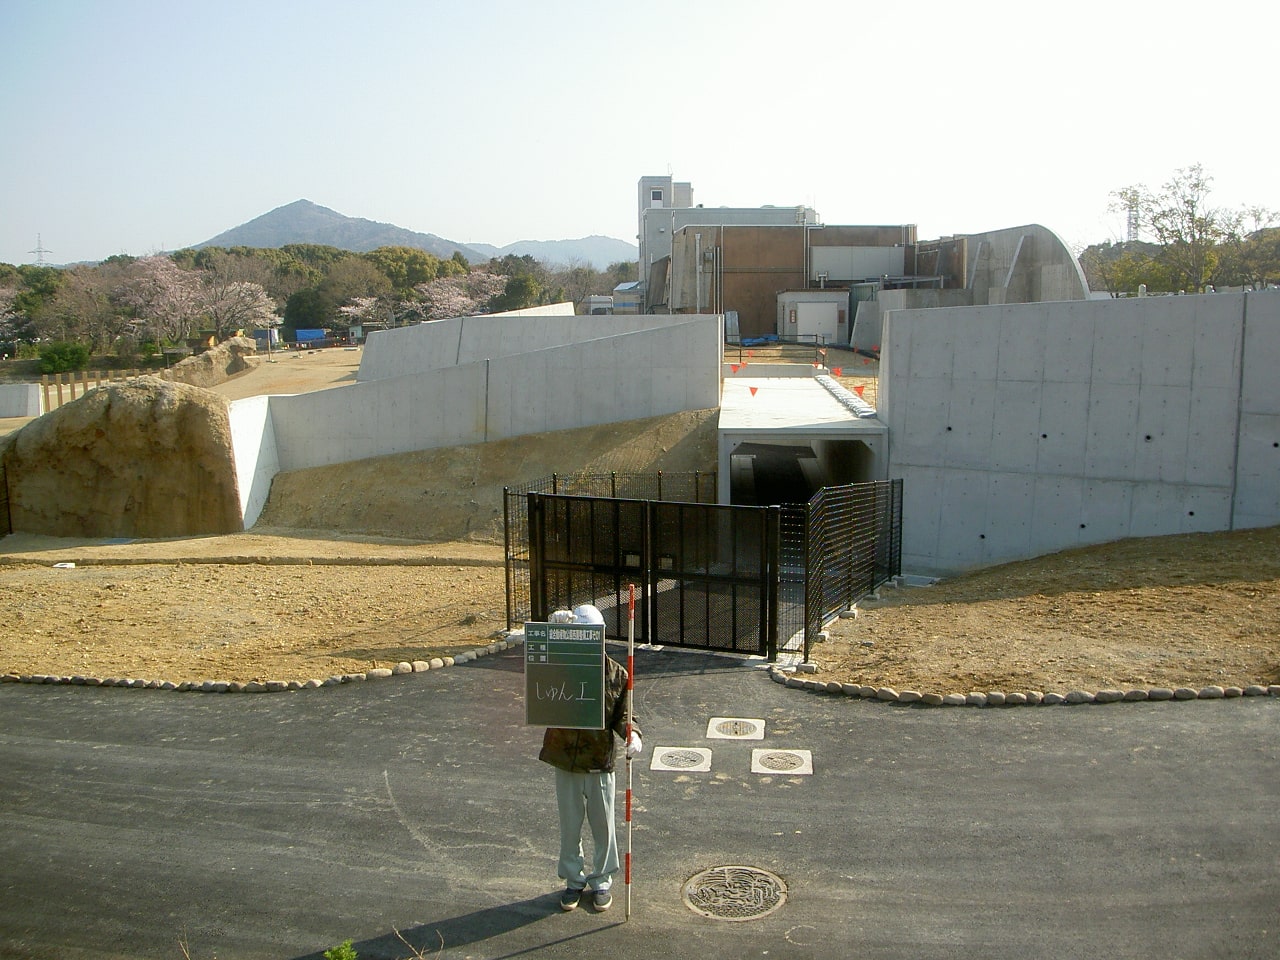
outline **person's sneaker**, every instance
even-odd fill
[[[568,912],[577,908],[583,893],[583,889],[566,888],[561,895],[559,901],[562,910]]]
[[[598,912],[606,911],[611,907],[612,901],[611,892],[607,889],[602,889],[593,891],[592,905],[594,910]]]

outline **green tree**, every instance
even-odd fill
[[[392,293],[392,282],[375,266],[360,255],[352,254],[330,264],[323,279],[317,288],[332,300],[335,305],[359,297],[380,297]]]
[[[56,268],[37,265],[21,265],[16,268],[21,281],[21,286],[14,302],[14,309],[26,316],[29,322],[35,322],[46,305],[52,301],[64,279],[63,271]]]
[[[333,327],[336,322],[339,303],[330,296],[317,288],[309,288],[298,291],[287,299],[284,314],[284,339],[293,339],[294,332],[298,329],[327,329]]]
[[[1168,292],[1176,287],[1169,269],[1157,259],[1160,249],[1157,245],[1138,241],[1113,244],[1109,241],[1086,248],[1079,258],[1090,290],[1104,291],[1115,297],[1136,295],[1142,285],[1152,292]]]
[[[1280,282],[1280,227],[1262,226],[1224,244],[1221,272],[1226,283],[1259,290]]]
[[[530,255],[517,256],[513,254],[507,254],[500,258],[496,258],[490,261],[488,269],[493,273],[510,277],[525,276],[532,276],[541,284],[545,283],[547,275],[547,269],[542,264]]]
[[[42,349],[40,355],[40,369],[42,373],[51,374],[86,369],[91,354],[89,347],[83,344],[71,342],[57,342],[49,345]]]
[[[487,305],[492,312],[501,312],[521,309],[538,304],[543,288],[536,278],[528,273],[508,278],[501,293],[493,297]]]
[[[441,260],[423,250],[402,246],[389,246],[379,248],[362,255],[371,263],[388,279],[393,290],[399,292],[409,291],[418,284],[428,282],[440,276]]]
[[[1174,289],[1200,293],[1207,285],[1223,282],[1227,279],[1221,268],[1226,247],[1242,241],[1246,213],[1211,206],[1208,200],[1212,179],[1199,163],[1177,170],[1172,178],[1158,190],[1151,190],[1143,185],[1130,186],[1112,193],[1114,209],[1137,213],[1138,228],[1160,247],[1153,259],[1169,271]]]

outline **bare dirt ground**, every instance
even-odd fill
[[[690,469],[706,459],[707,414],[676,422],[569,432],[499,449],[392,458],[294,476],[290,506],[272,503],[261,528],[236,536],[125,543],[75,541],[17,535],[0,540],[0,674],[48,674],[186,681],[306,680],[445,655],[491,642],[506,627],[502,547],[494,540],[501,487],[489,474],[505,468],[514,476],[647,468]],[[859,617],[831,624],[831,639],[812,648],[821,679],[935,692],[1085,690],[1280,683],[1280,527],[1259,530],[1130,541],[1076,550],[980,572],[925,588],[885,590],[879,602],[863,602]],[[359,352],[332,350],[282,356],[218,387],[228,397],[322,389],[353,380]],[[840,378],[874,402],[874,366],[857,360]]]

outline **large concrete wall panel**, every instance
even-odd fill
[[[1040,383],[1044,378],[1046,334],[1046,324],[1020,310],[1006,309],[1001,310],[998,375],[1000,381],[1023,381]],[[966,336],[977,336],[976,330],[972,332],[973,318],[969,318],[964,326]]]
[[[1091,380],[1095,334],[1095,318],[1084,303],[1068,301],[1044,304],[1043,308],[1045,315],[1044,347],[1045,381],[1084,384]]]
[[[1085,463],[1085,474],[1090,477],[1132,480],[1135,476],[1136,466],[1133,456],[1137,427],[1140,392],[1140,385],[1136,383],[1099,382],[1095,380],[1088,392],[1088,433]]]
[[[992,350],[992,344],[1000,342],[1002,315],[1002,308],[985,306],[974,309],[969,315],[961,334],[953,338],[953,354],[950,372],[957,380],[996,380],[1000,359],[999,350]]]
[[[996,382],[996,397],[992,433],[990,470],[999,471],[1034,472],[1038,457],[1042,393],[1042,383],[1025,380],[1002,380]]]
[[[1135,476],[1141,480],[1156,480],[1180,484],[1186,482],[1192,393],[1189,386],[1144,385],[1140,393],[1134,446]]]
[[[879,409],[891,436],[889,476],[905,479],[903,556],[923,572],[946,572],[1118,538],[1280,523],[1280,332],[1280,292],[892,311],[885,316]],[[981,421],[989,408],[990,444]],[[948,349],[952,357],[949,377],[943,371]]]
[[[950,378],[953,374],[955,346],[958,339],[956,330],[946,325],[941,325],[936,328],[928,331],[922,336],[914,334],[910,349],[909,371],[912,378],[918,380]]]
[[[1192,383],[1198,394],[1207,389],[1227,389],[1231,391],[1233,408],[1239,399],[1243,361],[1243,326],[1241,322],[1246,302],[1252,303],[1257,294],[1248,294],[1248,300],[1242,295],[1216,295],[1211,297],[1157,298],[1161,301],[1172,301],[1172,310],[1193,309],[1197,312],[1193,330],[1193,372]]]
[[[1241,388],[1241,409],[1248,414],[1280,411],[1280,289],[1250,294],[1245,318],[1243,352],[1245,359]]]
[[[442,319],[384,331],[376,331],[369,335],[362,349],[361,358],[356,380],[362,382],[406,376],[457,364],[463,319]]]
[[[1236,388],[1211,388],[1207,389],[1193,389],[1188,419],[1188,457],[1186,465],[1186,482],[1199,485],[1231,486],[1234,472],[1237,443],[1236,419],[1238,394]]]
[[[1084,502],[1086,480],[1077,476],[1059,476],[1037,473],[1035,482],[1034,505],[1035,526],[1032,540],[1033,548],[1039,543],[1047,539],[1066,547],[1075,546],[1082,540],[1081,518]]]
[[[991,462],[993,438],[992,429],[996,411],[996,384],[990,380],[957,380],[953,381],[953,390],[942,434],[945,454],[951,464],[959,468],[983,469]]]
[[[1036,466],[1037,472],[1060,474],[1083,474],[1088,440],[1088,411],[1086,389],[1077,383],[1047,381],[1041,385]]]
[[[280,470],[292,470],[436,447],[480,442],[483,438],[486,404],[486,364],[471,364],[464,367],[445,368],[425,374],[348,385],[314,393],[269,398]]]
[[[938,541],[940,548],[967,558],[970,564],[975,565],[982,562],[984,555],[988,477],[981,471],[947,470],[943,475]]]
[[[1165,299],[1164,309],[1158,312],[1146,311],[1141,315],[1141,354],[1140,382],[1144,385],[1190,386],[1194,371],[1194,333],[1198,324],[1206,323],[1219,328],[1225,326],[1223,320],[1202,315],[1208,310],[1198,311],[1196,301],[1202,298],[1178,297]],[[1204,307],[1217,306],[1205,303]]]
[[[1031,536],[1035,526],[1035,476],[1031,474],[994,473],[989,476],[985,511],[986,525],[981,535],[983,564],[999,563],[1026,557],[1031,547]]]
[[[903,508],[902,565],[904,571],[909,573],[918,570],[932,570],[937,568],[936,558],[940,555],[939,533],[943,509],[940,493],[946,471],[938,468],[920,467],[904,464],[893,475],[903,478]],[[891,432],[890,459],[892,465],[894,443]]]
[[[950,390],[951,380],[939,378],[912,380],[910,390],[904,392],[896,405],[900,416],[901,429],[891,435],[895,459],[904,465],[936,462],[938,450],[944,441],[951,403]],[[882,394],[879,399],[882,403],[885,398]]]
[[[1128,481],[1106,480],[1093,480],[1085,482],[1077,539],[1084,543],[1127,538],[1130,534],[1132,515],[1134,485]]]
[[[1246,527],[1269,525],[1278,522],[1275,518],[1280,517],[1280,412],[1269,414],[1245,414],[1240,420],[1239,462],[1236,479],[1237,526]]]
[[[1093,384],[1139,384],[1141,380],[1143,345],[1143,323],[1139,300],[1120,300],[1108,305],[1113,308],[1097,317],[1094,335],[1093,366],[1090,379]]]
[[[420,374],[426,371],[490,359],[517,356],[546,349],[594,340],[606,340],[619,335],[671,326],[691,318],[653,315],[592,316],[567,314],[549,315],[529,315],[508,313],[434,321],[369,334],[356,380],[365,381]]]
[[[603,340],[588,341],[512,357],[497,358],[489,362],[490,389],[486,438],[490,440],[719,406],[720,318],[705,315],[675,318],[680,322]]]

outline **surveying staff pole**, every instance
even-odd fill
[[[625,798],[625,819],[627,826],[627,842],[624,877],[626,891],[624,920],[629,919],[631,911],[632,822],[632,758],[630,754],[630,744],[632,728],[632,692],[634,688],[634,622],[635,588],[634,584],[629,584],[628,630],[627,681],[626,752],[627,782]]]

